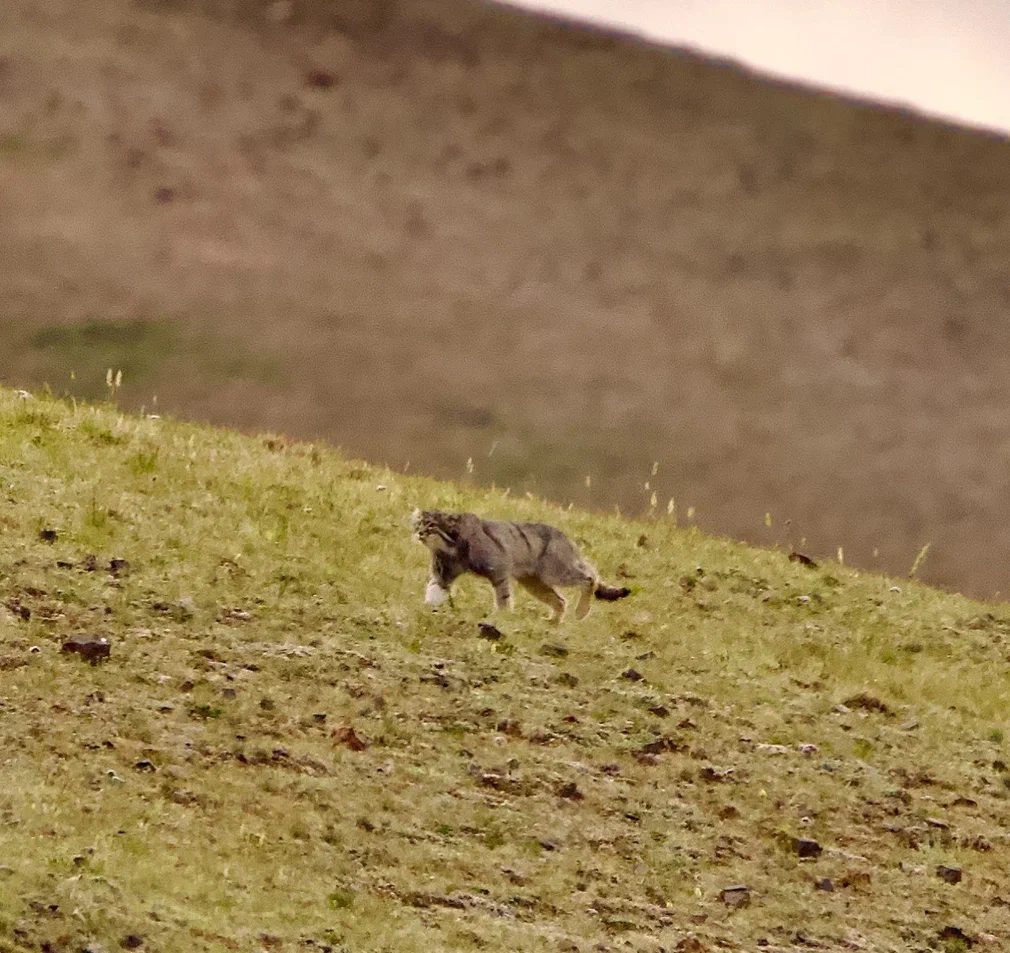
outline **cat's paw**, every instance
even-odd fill
[[[425,591],[425,603],[429,605],[436,606],[440,605],[445,602],[449,595],[448,591],[435,582],[429,582]]]

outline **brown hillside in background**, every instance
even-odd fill
[[[923,543],[933,543],[922,576],[981,595],[1009,588],[1010,325],[1010,143],[902,115],[770,84],[731,67],[460,0],[271,4],[217,0],[9,0],[0,11],[0,299],[4,306],[0,379],[101,394],[107,366],[124,369],[123,403],[215,421],[328,438],[360,456],[454,477],[474,458],[474,477],[581,503],[641,510],[655,488],[661,511],[670,495],[707,530],[829,554],[844,545],[847,561],[906,573]]]

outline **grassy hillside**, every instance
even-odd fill
[[[1010,619],[988,606],[828,564],[815,568],[657,522],[627,522],[373,468],[311,445],[212,430],[1,392],[0,435],[4,500],[0,544],[0,735],[4,782],[0,794],[0,950],[76,951],[88,943],[159,950],[540,950],[965,949],[968,942],[1010,944],[1008,727]],[[540,606],[522,598],[497,643],[480,638],[476,623],[490,602],[481,582],[461,585],[455,610],[422,606],[426,552],[409,538],[407,515],[414,505],[470,508],[499,516],[549,519],[574,535],[607,573],[637,587],[624,603],[597,605],[586,623],[550,627]],[[84,635],[108,638],[112,656],[95,666],[60,649],[65,640]]]
[[[1010,412],[1010,341],[1005,321],[1010,239],[1010,143],[766,82],[732,67],[463,0],[236,2],[232,0],[8,0],[0,10],[0,213],[0,380],[100,396],[107,367],[124,369],[123,401],[231,425],[325,438],[369,459],[455,477],[473,457],[475,478],[594,506],[639,511],[655,489],[708,530],[766,543],[789,535],[825,555],[843,545],[848,562],[905,573],[923,544],[931,542],[926,578],[981,595],[1003,590],[1010,548],[1005,422]]]

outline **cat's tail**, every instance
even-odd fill
[[[615,587],[607,585],[603,583],[597,583],[594,592],[595,598],[606,601],[616,601],[631,595],[631,590],[626,587]]]

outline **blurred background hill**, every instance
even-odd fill
[[[104,395],[106,368],[122,369],[124,406],[332,441],[359,456],[444,477],[465,475],[577,503],[636,512],[675,497],[679,519],[751,542],[791,545],[902,574],[930,542],[922,577],[981,596],[1004,590],[1010,547],[1007,459],[1010,404],[1010,144],[1001,137],[772,82],[731,64],[466,0],[280,0],[11,0],[0,9],[0,321],[0,380],[94,397]]]

